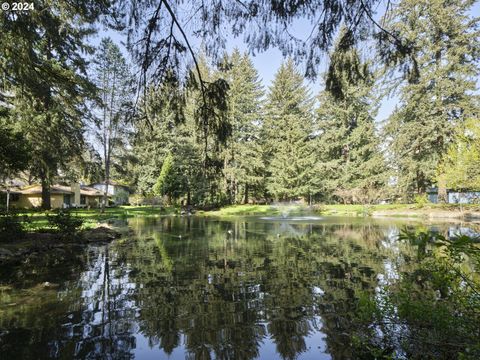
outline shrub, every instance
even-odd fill
[[[428,197],[426,194],[420,195],[421,194],[414,196],[414,201],[418,206],[422,207],[428,204],[429,202]]]
[[[25,233],[22,221],[23,222],[26,219],[22,219],[18,214],[14,212],[10,212],[2,211],[0,214],[0,241],[6,241],[14,239],[21,237]]]
[[[70,237],[75,236],[79,229],[82,225],[84,221],[80,218],[72,216],[70,212],[66,210],[59,210],[53,215],[47,215],[47,219],[50,225],[58,230],[62,237]]]

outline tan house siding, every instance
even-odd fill
[[[54,208],[61,208],[63,207],[64,199],[64,195],[62,194],[55,194],[51,196],[51,207]]]
[[[42,202],[41,197],[42,196],[32,195],[28,195],[20,194],[19,197],[18,201],[13,201],[11,204],[12,207],[18,208],[20,209],[27,208],[27,209],[35,207],[40,207]]]
[[[55,209],[64,207],[64,205],[77,206],[98,207],[103,196],[101,192],[93,188],[87,187],[82,187],[78,184],[72,184],[71,186],[57,185],[53,185],[51,188],[51,208]],[[12,208],[27,209],[41,207],[42,203],[41,190],[41,185],[31,185],[21,189],[15,190],[15,196],[16,200],[11,199],[11,204]],[[82,200],[84,196],[84,201]]]
[[[92,207],[97,207],[99,206],[101,197],[86,196],[86,205]]]
[[[35,194],[19,194],[19,200],[11,202],[11,206],[20,209],[28,209],[37,207],[41,207],[42,201],[41,195]],[[63,205],[63,194],[51,194],[51,208],[61,208]]]

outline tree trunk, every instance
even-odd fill
[[[248,204],[249,199],[249,195],[248,191],[249,192],[248,184],[249,183],[245,184],[245,189],[244,200],[244,204]]]
[[[105,186],[105,190],[102,203],[101,211],[103,214],[108,203],[108,196],[109,178],[110,180],[109,171],[109,166],[106,166]]]
[[[42,196],[42,206],[41,206],[43,210],[50,210],[51,208],[51,199],[50,186],[50,182],[48,178],[47,180],[47,176],[42,170],[41,176]]]
[[[440,175],[438,181],[438,203],[442,203],[444,204],[448,202],[448,198],[446,185],[446,181],[444,176],[442,175]]]
[[[187,194],[187,206],[189,207],[191,204],[191,193],[190,189],[188,189]]]

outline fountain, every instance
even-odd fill
[[[277,202],[272,204],[272,207],[277,209],[281,216],[271,216],[259,217],[263,220],[276,221],[316,221],[323,220],[323,217],[308,215],[310,216],[298,215],[291,215],[292,212],[295,211],[303,213],[308,209],[299,202]]]

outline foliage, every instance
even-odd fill
[[[191,46],[193,41],[184,33],[187,22],[193,34],[201,38],[208,53],[216,60],[221,56],[228,38],[226,34],[231,32],[235,37],[243,36],[246,40],[249,52],[254,54],[276,46],[284,55],[295,57],[304,62],[306,75],[312,78],[316,76],[321,58],[330,47],[334,36],[342,23],[351,29],[355,29],[353,36],[355,40],[362,39],[367,29],[374,24],[370,19],[377,0],[364,0],[360,2],[341,0],[333,2],[309,1],[300,2],[292,0],[277,2],[265,1],[225,2],[211,1],[161,1],[154,3],[145,0],[134,3],[119,2],[121,13],[133,14],[130,20],[129,44],[136,60],[142,68],[145,79],[157,84],[162,82],[168,68],[175,68],[176,73],[181,74],[188,65],[187,58],[195,56]],[[311,35],[305,40],[295,37],[289,32],[291,24],[300,19],[311,26]],[[197,63],[190,65],[198,71]]]
[[[172,187],[174,179],[172,171],[173,171],[173,158],[172,154],[168,154],[163,163],[160,174],[153,188],[153,192],[157,195],[170,195],[171,193]]]
[[[387,29],[391,32],[401,35],[409,49],[408,54],[399,54],[395,47],[381,47],[381,54],[389,65],[397,64],[403,72],[405,82],[400,89],[400,103],[388,120],[384,127],[392,169],[398,178],[398,186],[406,199],[411,199],[413,193],[422,193],[435,182],[438,165],[453,140],[452,135],[455,127],[460,126],[477,111],[474,93],[478,74],[478,56],[480,49],[477,30],[478,18],[474,19],[468,14],[473,5],[473,1],[420,0],[402,0],[394,9],[390,17],[385,19]],[[395,83],[395,87],[401,84]]]
[[[102,148],[102,155],[105,184],[110,184],[111,174],[111,170],[115,168],[116,163],[121,156],[121,149],[126,147],[126,141],[128,133],[128,126],[133,116],[133,78],[130,72],[129,66],[117,45],[109,38],[103,38],[99,45],[95,59],[95,82],[98,88],[98,94],[100,98],[99,109],[99,113],[95,119],[96,131],[95,135]],[[103,210],[108,199],[105,192],[102,204]]]
[[[439,167],[439,174],[445,179],[447,188],[453,189],[480,190],[480,122],[477,118],[467,119],[464,125],[459,125],[456,131],[454,141],[450,146],[442,162]]]
[[[42,187],[42,206],[46,209],[50,208],[50,186],[56,174],[73,158],[80,153],[83,143],[83,123],[88,112],[86,100],[93,97],[95,88],[85,75],[87,64],[85,55],[91,52],[91,48],[86,43],[86,37],[94,32],[94,23],[105,10],[109,3],[103,1],[95,2],[37,1],[32,15],[29,11],[2,11],[0,18],[0,26],[2,30],[0,45],[3,50],[0,55],[0,67],[3,74],[1,88],[13,94],[12,99],[8,101],[11,110],[7,120],[17,132],[21,132],[30,149],[31,162],[29,168],[31,176],[40,179]]]
[[[315,144],[312,138],[314,134],[313,119],[313,102],[308,89],[303,83],[303,76],[297,71],[291,58],[287,62],[283,63],[276,74],[268,95],[265,118],[263,129],[263,142],[264,160],[267,165],[266,174],[266,188],[270,195],[279,200],[290,200],[303,197],[310,201],[310,196],[318,192],[317,179],[314,175],[316,171]]]
[[[114,203],[119,205],[123,205],[129,202],[129,192],[124,189],[120,187],[115,191],[113,198]]]
[[[24,134],[13,129],[13,126],[10,126],[4,123],[4,119],[0,116],[0,180],[8,177],[28,168],[30,159],[29,149],[29,145],[26,141]]]
[[[61,236],[67,238],[75,236],[82,225],[83,225],[84,221],[81,217],[73,216],[71,212],[67,210],[58,210],[52,215],[47,215],[47,219],[49,224],[53,227],[57,229]]]
[[[25,216],[20,216],[18,213],[10,211],[0,211],[0,241],[8,241],[20,239],[25,232],[24,225],[28,222],[28,218]]]
[[[263,121],[263,101],[264,91],[260,81],[258,73],[248,55],[240,53],[238,49],[234,49],[233,53],[224,59],[226,69],[224,73],[229,83],[228,99],[229,103],[229,121],[232,126],[232,133],[224,150],[225,162],[223,171],[227,186],[226,192],[228,193],[230,203],[248,203],[251,194],[256,198],[263,196],[263,176],[264,164],[262,156],[261,139],[261,128]]]
[[[427,204],[429,202],[427,194],[419,194],[415,196],[414,199],[415,204],[420,205],[418,206],[423,206]]]
[[[380,149],[380,140],[375,127],[375,117],[377,112],[378,102],[374,93],[374,75],[369,64],[361,61],[359,52],[354,48],[344,46],[345,37],[351,36],[347,30],[343,29],[332,55],[331,67],[335,66],[335,71],[328,74],[326,81],[327,87],[319,96],[320,105],[317,111],[319,156],[321,160],[319,166],[319,176],[324,199],[332,201],[336,198],[340,198],[346,203],[371,203],[379,199],[382,194],[378,190],[385,185],[385,160]],[[332,74],[336,77],[335,83],[340,85],[334,89],[329,87]]]
[[[414,354],[413,358],[431,358],[461,358],[474,359],[480,355],[479,331],[478,324],[480,320],[480,279],[478,275],[480,264],[480,254],[479,239],[469,237],[461,234],[450,237],[434,232],[414,232],[406,230],[399,236],[400,240],[411,244],[417,248],[417,260],[421,263],[417,270],[403,274],[398,282],[389,284],[380,297],[364,299],[358,303],[360,319],[369,329],[364,335],[360,335],[362,345],[385,350],[392,355],[401,353]],[[385,338],[379,339],[373,332],[381,328]],[[397,344],[388,350],[384,344]]]

